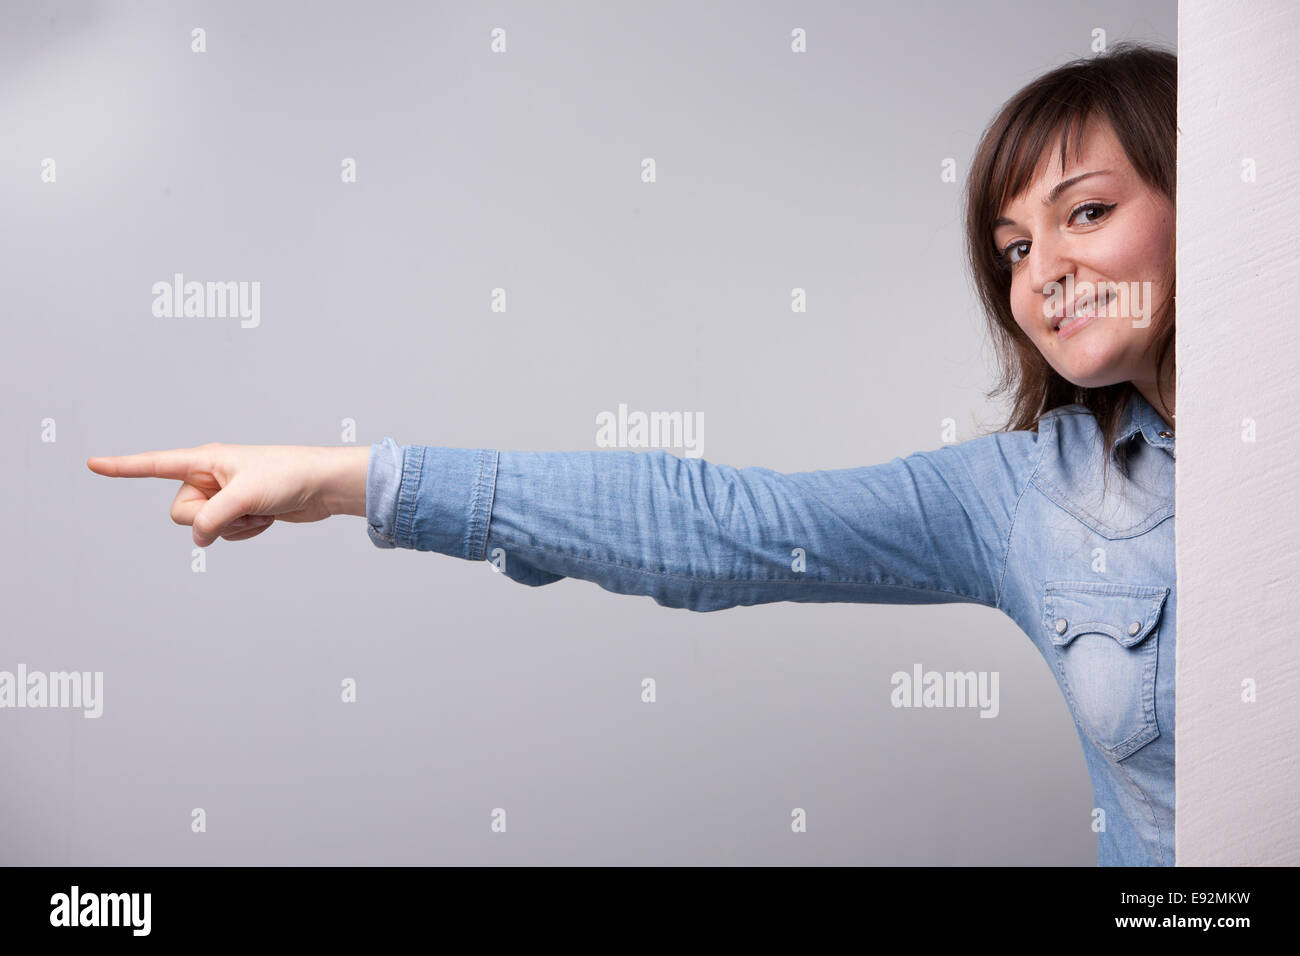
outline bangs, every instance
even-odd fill
[[[985,192],[987,221],[992,223],[1009,202],[1021,195],[1029,186],[1049,144],[1057,137],[1060,168],[1065,169],[1070,142],[1073,138],[1076,162],[1082,157],[1084,132],[1090,118],[1099,118],[1099,112],[1091,102],[1063,103],[1060,98],[1048,96],[1039,102],[1034,110],[1017,114],[1008,125],[990,168]],[[999,182],[1003,187],[999,193],[995,187]]]

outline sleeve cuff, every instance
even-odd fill
[[[499,456],[497,450],[399,445],[389,437],[372,445],[367,484],[367,528],[371,541],[379,548],[403,548],[437,552],[470,560],[484,560]]]

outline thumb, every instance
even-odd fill
[[[215,541],[232,522],[246,513],[252,505],[250,500],[233,481],[208,500],[195,516],[192,525],[194,543],[200,547],[206,547]]]

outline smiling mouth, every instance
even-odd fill
[[[1112,297],[1110,289],[1106,289],[1100,299],[1081,309],[1075,310],[1073,315],[1069,316],[1063,315],[1058,319],[1053,327],[1054,331],[1060,332],[1062,324],[1071,323],[1083,319],[1092,318],[1108,305]]]

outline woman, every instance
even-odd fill
[[[491,561],[506,577],[534,586],[576,576],[615,592],[650,596],[661,605],[703,611],[768,602],[979,603],[1002,610],[1028,634],[1052,668],[1076,722],[1094,785],[1100,864],[1174,864],[1174,424],[1172,380],[1176,69],[1173,53],[1124,43],[1105,54],[1055,69],[1016,94],[995,117],[977,149],[966,192],[968,255],[1003,368],[1002,382],[991,394],[1011,390],[1014,409],[1005,430],[872,466],[790,474],[677,458],[664,451],[528,452],[399,445],[389,438],[366,449],[210,444],[195,448],[87,460],[96,474],[182,479],[171,513],[200,546],[255,537],[275,520],[314,521],[336,514],[365,515],[373,543]]]

